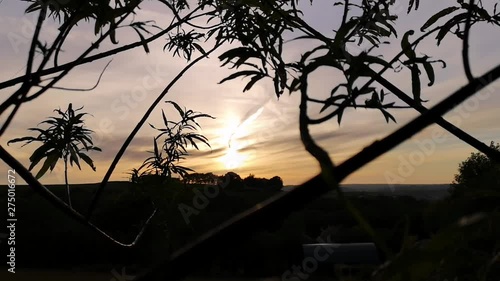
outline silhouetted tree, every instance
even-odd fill
[[[187,167],[179,165],[180,161],[185,159],[189,154],[187,150],[188,144],[198,150],[199,141],[209,147],[208,139],[195,131],[201,127],[197,121],[201,118],[213,118],[212,116],[191,110],[183,109],[176,103],[170,100],[166,102],[172,104],[177,111],[180,117],[180,121],[174,122],[168,119],[162,109],[162,116],[164,124],[164,128],[157,128],[150,124],[152,128],[160,132],[153,140],[154,150],[148,152],[154,155],[146,159],[143,164],[139,169],[145,168],[147,174],[153,174],[159,177],[167,180],[171,178],[173,174],[177,174],[184,178],[188,173],[193,170]],[[162,146],[157,145],[159,140],[163,142]]]
[[[275,190],[280,190],[282,189],[284,185],[283,186],[283,181],[279,176],[275,176],[269,180],[269,185],[270,189]]]
[[[52,117],[40,123],[49,125],[48,129],[34,128],[30,128],[27,130],[40,132],[37,137],[33,137],[29,136],[10,140],[7,144],[18,142],[27,142],[22,146],[35,142],[40,142],[42,145],[34,151],[30,158],[31,164],[29,168],[30,172],[44,157],[45,161],[35,178],[41,178],[48,170],[52,171],[56,165],[59,159],[63,159],[64,163],[65,182],[66,188],[68,205],[72,207],[67,173],[68,167],[68,160],[72,167],[74,162],[81,171],[80,160],[82,160],[95,171],[96,169],[92,159],[84,152],[93,151],[101,151],[100,148],[93,146],[92,135],[93,131],[84,127],[84,122],[82,118],[89,113],[78,113],[83,107],[73,110],[71,102],[66,111],[55,109],[54,111],[58,113],[61,117]]]
[[[223,188],[230,190],[238,190],[243,189],[244,185],[243,181],[239,175],[237,173],[233,172],[227,172],[222,179],[222,182],[226,182],[228,184]]]
[[[256,180],[255,175],[251,174],[250,175],[246,177],[243,181],[245,185],[246,186],[251,187],[255,187],[257,183],[257,178]]]
[[[481,153],[475,152],[470,155],[467,159],[459,164],[459,169],[458,174],[456,174],[450,190],[454,196],[460,196],[465,194],[468,192],[473,192],[481,190],[495,189],[500,190],[500,164],[485,155]],[[500,152],[500,143],[495,144],[492,140],[490,147]]]

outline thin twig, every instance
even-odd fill
[[[75,91],[91,91],[97,88],[105,71],[109,65],[112,61],[111,59],[105,66],[101,72],[96,82],[92,87],[88,88],[69,88],[53,86],[50,88],[56,90]],[[39,85],[35,85],[39,87],[45,87],[40,85]]]

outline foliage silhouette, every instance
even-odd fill
[[[468,158],[459,164],[459,170],[455,177],[454,181],[451,186],[451,193],[455,196],[466,196],[466,194],[476,193],[479,191],[497,191],[500,186],[500,164],[494,161],[483,154],[475,152],[471,154]],[[495,144],[492,140],[490,147],[500,152],[500,144]]]
[[[255,177],[252,173],[249,176],[244,179],[243,180],[243,184],[244,182],[245,186],[250,187],[257,188],[265,190],[271,190],[275,191],[280,190],[283,188],[283,183],[282,179],[278,176],[275,176],[270,179],[264,178],[259,178]]]
[[[184,160],[189,154],[187,149],[189,145],[199,150],[198,142],[210,147],[207,137],[195,132],[201,127],[197,119],[206,118],[210,118],[215,119],[212,116],[191,110],[183,109],[176,103],[172,101],[166,101],[171,104],[179,114],[180,120],[176,122],[168,120],[162,109],[162,115],[164,127],[158,128],[150,124],[152,128],[160,132],[153,140],[154,150],[148,152],[154,155],[146,159],[143,164],[138,170],[145,168],[145,174],[154,174],[166,180],[171,179],[173,174],[177,174],[184,178],[193,170],[187,167],[179,165],[179,161]],[[163,143],[160,147],[157,141],[161,141]]]
[[[24,12],[29,13],[39,13],[28,55],[25,74],[20,76],[0,83],[0,89],[20,85],[18,89],[0,104],[0,114],[4,114],[8,109],[12,107],[0,129],[0,137],[5,132],[21,106],[25,103],[36,99],[51,89],[69,89],[65,87],[54,86],[59,82],[72,70],[78,66],[131,50],[138,47],[143,47],[146,53],[149,51],[148,44],[170,33],[180,32],[182,25],[188,25],[190,21],[217,12],[213,9],[203,9],[212,6],[203,4],[181,15],[186,7],[181,1],[171,4],[167,1],[160,1],[163,5],[172,11],[175,16],[174,20],[164,27],[158,27],[150,21],[141,22],[134,19],[127,25],[123,22],[136,12],[143,1],[118,1],[111,3],[105,3],[101,1],[82,2],[71,0],[40,1],[30,0],[31,4]],[[86,219],[67,206],[50,192],[36,179],[8,152],[0,147],[1,158],[13,168],[29,183],[31,187],[51,202],[61,211],[119,245],[129,247],[134,246],[144,232],[145,228],[156,211],[153,211],[132,243],[123,243],[114,239],[89,221],[105,186],[123,153],[156,106],[178,80],[194,65],[221,46],[223,42],[217,42],[212,49],[202,52],[202,55],[191,61],[166,87],[153,103],[133,130],[117,154],[90,204]],[[94,21],[96,38],[79,56],[64,63],[59,63],[59,54],[64,47],[68,36],[76,25],[82,21]],[[121,28],[131,28],[140,36],[138,41],[104,51],[96,53],[103,41],[108,38],[113,43],[117,44],[116,31]],[[42,42],[41,35],[46,22],[50,21],[50,15],[58,28],[58,35],[50,42]],[[148,37],[144,36],[151,33],[152,28],[161,30]],[[30,90],[35,87],[41,88],[29,96]],[[35,61],[35,56],[42,54],[42,59]]]
[[[71,103],[64,112],[60,109],[53,110],[58,113],[61,117],[52,117],[40,123],[49,125],[48,129],[36,128],[29,128],[28,130],[40,133],[36,138],[30,136],[12,139],[7,143],[26,142],[23,146],[35,142],[41,143],[41,146],[35,150],[29,159],[31,163],[28,169],[31,171],[41,160],[45,158],[42,166],[36,175],[37,179],[41,178],[48,170],[53,171],[59,159],[64,161],[65,182],[67,194],[67,203],[72,208],[68,177],[68,159],[72,167],[74,162],[81,171],[80,160],[82,160],[96,172],[96,168],[93,161],[85,152],[102,150],[98,147],[93,146],[92,135],[93,131],[84,127],[84,122],[82,118],[89,113],[77,113],[84,108],[82,107],[74,110]]]
[[[414,280],[452,280],[466,270],[471,272],[466,279],[493,280],[495,273],[491,269],[497,262],[499,254],[490,250],[497,244],[498,231],[492,227],[498,223],[498,210],[480,214],[464,213],[453,221],[448,221],[434,233],[430,242],[423,248],[417,246],[406,235],[399,253],[392,253],[359,211],[343,195],[337,185],[350,174],[392,149],[431,124],[436,123],[498,162],[500,153],[446,121],[441,115],[500,78],[500,65],[477,77],[471,72],[468,51],[469,34],[472,28],[484,23],[500,26],[497,5],[471,0],[467,3],[462,0],[433,15],[414,30],[421,29],[423,34],[415,39],[413,30],[406,30],[400,39],[396,31],[398,16],[390,12],[398,5],[407,5],[395,0],[356,1],[346,0],[334,4],[343,10],[339,26],[332,27],[336,36],[330,37],[318,31],[306,22],[297,6],[298,1],[268,0],[264,1],[244,0],[232,1],[226,0],[190,2],[184,1],[159,1],[173,12],[172,24],[146,39],[142,27],[155,27],[147,22],[133,26],[122,24],[139,6],[140,1],[114,1],[115,8],[104,3],[79,4],[70,0],[68,5],[56,6],[39,1],[39,9],[32,7],[26,12],[40,11],[28,57],[25,75],[0,83],[0,89],[20,84],[19,88],[0,105],[0,114],[13,107],[0,130],[0,136],[6,130],[22,104],[36,99],[50,89],[77,66],[114,55],[138,47],[149,51],[148,43],[168,34],[170,40],[164,47],[189,60],[196,50],[203,54],[198,58],[205,58],[211,51],[205,52],[197,42],[202,38],[216,41],[213,50],[229,42],[241,44],[219,55],[221,62],[237,71],[220,82],[224,82],[240,77],[251,78],[242,91],[248,91],[261,79],[271,79],[278,98],[286,91],[300,94],[301,99],[299,128],[305,149],[318,160],[322,173],[287,194],[281,194],[235,217],[188,245],[137,277],[140,281],[167,276],[172,280],[185,276],[196,260],[202,261],[221,244],[229,242],[255,230],[264,221],[279,220],[304,204],[333,189],[337,191],[341,202],[363,228],[387,254],[389,262],[371,275],[374,280],[407,280],[409,276]],[[309,132],[309,127],[336,118],[340,124],[347,109],[361,107],[379,110],[386,122],[396,122],[392,109],[407,107],[398,104],[399,100],[423,114],[385,138],[374,143],[344,162],[337,165],[323,148],[319,146]],[[435,65],[444,67],[445,63],[422,49],[424,40],[436,35],[435,43],[440,46],[452,34],[463,42],[462,58],[468,83],[431,109],[424,108],[423,88],[432,86],[439,74]],[[67,214],[88,225],[91,214],[99,195],[128,145],[154,108],[173,85],[198,60],[195,59],[167,86],[134,129],[111,164],[89,209],[87,220],[61,205],[13,156],[0,146],[0,157],[12,167],[36,190]],[[83,19],[95,20],[97,38],[79,58],[64,64],[58,64],[58,54],[72,28]],[[333,88],[330,97],[318,100],[309,93],[308,78],[321,67],[334,69],[345,80]],[[116,28],[129,27],[139,33],[139,40],[131,44],[90,56],[106,38],[117,44]],[[287,31],[297,36],[296,40],[306,40],[317,44],[295,61],[287,61],[283,51]],[[48,12],[57,19],[64,18],[59,27],[60,33],[50,45],[39,41],[39,34]],[[389,70],[400,73],[412,84],[410,96],[382,76]],[[388,39],[400,41],[401,51],[390,60],[376,54],[375,50],[384,47]],[[481,255],[468,264],[456,259],[464,254],[453,249],[464,250],[468,257],[475,257],[477,241],[489,245],[488,250],[480,249]],[[308,109],[309,104],[320,104],[322,117],[311,118]],[[211,26],[198,26],[193,20],[202,17],[215,23]],[[419,0],[410,0],[407,6],[408,14],[419,8]],[[43,55],[42,61],[34,71],[36,50]],[[33,94],[28,95],[32,87],[42,87]],[[110,13],[99,13],[97,6]],[[53,61],[54,67],[46,67],[49,61]],[[187,31],[186,26],[196,31]],[[42,83],[42,77],[48,78]]]

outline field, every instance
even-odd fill
[[[16,192],[16,209],[18,220],[16,228],[16,262],[18,268],[28,275],[32,272],[58,273],[68,275],[78,272],[97,275],[91,280],[100,280],[98,276],[107,276],[108,281],[112,276],[111,271],[125,268],[132,273],[162,258],[221,222],[275,194],[277,191],[255,190],[223,190],[205,203],[192,201],[205,190],[200,186],[185,186],[181,184],[173,184],[169,186],[143,186],[126,182],[112,182],[108,185],[92,222],[121,241],[130,241],[153,209],[151,199],[159,210],[138,246],[131,249],[118,247],[87,228],[69,219],[26,186],[18,186]],[[283,222],[263,222],[262,227],[230,247],[222,246],[219,252],[213,254],[213,259],[202,264],[193,264],[193,276],[255,278],[279,275],[302,258],[301,244],[315,242],[320,237],[339,243],[356,242],[368,242],[372,239],[360,229],[354,220],[333,195],[329,194],[309,204],[303,210],[290,214]],[[389,193],[381,187],[354,185],[344,187],[349,197],[388,244],[396,250],[400,245],[406,217],[410,223],[410,232],[418,239],[425,239],[431,225],[423,225],[422,211],[434,203],[421,198],[437,198],[445,195],[445,186],[423,190],[424,195],[414,198],[406,195],[418,194],[418,188],[399,186]],[[71,185],[74,208],[84,214],[97,185],[93,184]],[[47,186],[53,193],[65,200],[64,185]],[[198,212],[187,217],[181,210],[183,206],[194,207]],[[6,191],[0,194],[0,204],[6,206]],[[0,248],[3,257],[7,250],[6,243],[1,243]]]

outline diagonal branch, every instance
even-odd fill
[[[500,64],[480,77],[475,79],[471,82],[454,93],[436,105],[432,109],[428,110],[418,117],[382,140],[378,141],[367,147],[357,154],[337,167],[335,172],[339,181],[366,164],[367,162],[372,160],[387,152],[435,122],[435,120],[443,115],[465,100],[484,88],[491,83],[500,78]]]
[[[114,243],[124,247],[131,247],[135,246],[142,236],[147,226],[150,224],[151,220],[157,211],[156,207],[150,216],[149,216],[132,242],[126,243],[118,241],[95,225],[88,221],[84,216],[68,206],[67,204],[56,196],[36,179],[28,170],[1,146],[0,147],[0,158],[9,166],[16,171],[16,173],[20,175],[33,190],[41,195],[45,199],[62,212],[69,217],[82,224],[89,227],[93,230]]]
[[[406,50],[405,48],[391,60],[387,66],[377,73],[367,66],[364,68],[371,73],[370,81],[366,82],[359,92],[360,93],[375,81],[376,81],[391,91],[399,98],[406,103],[414,108],[421,113],[425,112],[427,109],[422,105],[417,103],[398,88],[388,81],[382,76],[384,72],[388,70],[390,65],[394,63],[403,55]],[[440,116],[436,121],[436,123],[455,136],[496,161],[500,163],[500,152],[497,151],[450,123]],[[425,33],[415,40],[408,48],[415,46],[428,36],[442,28],[442,26],[439,26]],[[338,114],[338,110],[336,110],[325,117],[315,120],[310,120],[310,124],[317,124],[322,123],[332,118]],[[303,21],[309,31],[319,37],[327,44],[331,44],[327,38]],[[358,98],[356,94],[352,98],[342,103],[344,107],[351,103],[354,99]],[[464,56],[464,62],[468,61],[468,56]],[[471,74],[469,81],[474,79]],[[468,68],[466,66],[466,73]],[[472,3],[475,0],[471,0]],[[466,31],[471,28],[469,27]]]
[[[437,124],[449,132],[454,135],[459,139],[465,142],[486,155],[492,159],[500,163],[500,152],[490,147],[469,134],[461,129],[450,123],[445,119],[441,116],[435,120]],[[416,102],[397,87],[393,84],[367,66],[366,69],[375,80],[390,91],[396,96],[404,102],[422,114],[429,110],[421,104]]]

